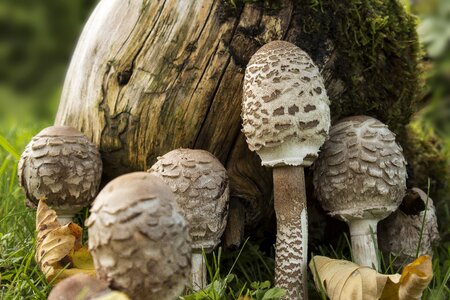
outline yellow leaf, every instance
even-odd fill
[[[85,270],[95,270],[94,266],[93,259],[88,250],[87,247],[83,247],[71,254],[72,262],[74,267],[77,268]]]
[[[38,206],[36,220],[37,235],[36,244],[36,251],[35,258],[40,268],[45,275],[48,281],[53,280],[58,275],[57,282],[74,274],[82,272],[92,275],[95,275],[92,259],[87,249],[81,247],[82,228],[76,224],[72,223],[64,225],[59,224],[55,211],[49,208],[46,204],[44,199],[40,199]]]
[[[358,265],[349,261],[332,259],[321,256],[314,256],[309,265],[314,277],[314,281],[318,290],[323,289],[331,300],[343,300],[347,299],[358,300],[419,300],[423,291],[428,285],[432,278],[432,272],[431,259],[428,255],[420,257],[415,261],[404,268],[402,275],[398,274],[388,275],[381,274],[368,267]]]
[[[430,256],[425,255],[418,258],[410,264],[407,265],[403,270],[402,275],[400,280],[399,297],[400,300],[412,300],[421,299],[422,294],[425,289],[431,281],[433,276],[432,269],[432,261]]]

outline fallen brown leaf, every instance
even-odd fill
[[[64,225],[59,224],[56,213],[46,205],[45,199],[40,199],[38,206],[36,220],[37,235],[36,242],[36,251],[35,258],[41,270],[45,274],[47,281],[52,281],[56,278],[55,283],[63,279],[80,272],[95,276],[95,271],[92,259],[88,251],[81,243],[82,233],[82,229],[79,225],[72,223]]]
[[[404,268],[402,275],[398,274],[387,275],[381,274],[368,267],[358,265],[349,261],[332,259],[322,256],[314,256],[309,265],[314,277],[314,281],[318,290],[323,290],[331,300],[376,300],[380,299],[385,300],[419,300],[424,290],[428,285],[432,277],[431,260],[430,256],[422,256]]]

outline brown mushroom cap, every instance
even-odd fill
[[[419,188],[414,188],[407,191],[402,204],[399,209],[385,219],[380,222],[378,226],[378,237],[380,249],[385,255],[393,254],[396,258],[394,262],[394,266],[400,266],[413,261],[415,258],[417,249],[420,241],[419,255],[432,255],[432,247],[439,239],[439,234],[438,230],[434,204],[432,199],[428,197],[428,207],[425,206],[427,202],[427,194]],[[404,203],[412,209],[402,207]],[[422,233],[422,223],[424,222],[423,231]],[[411,207],[416,206],[417,210]]]
[[[101,294],[106,291],[110,291],[108,287],[108,283],[83,273],[80,273],[65,279],[58,283],[51,291],[48,297],[48,300],[68,300],[77,299],[82,300],[93,299],[97,295]]]
[[[19,162],[18,171],[20,182],[26,193],[28,199],[36,206],[40,198],[46,197],[48,205],[54,208],[73,210],[77,210],[89,205],[98,192],[102,171],[102,164],[99,151],[83,134],[74,128],[67,126],[52,126],[46,128],[36,135],[26,147]]]
[[[282,165],[309,166],[317,158],[319,149],[327,137],[330,124],[329,102],[320,72],[306,52],[291,43],[283,41],[274,41],[263,46],[252,57],[246,69],[244,81],[244,97],[242,110],[243,128],[250,150],[256,151],[262,160],[262,164],[270,166]]]
[[[178,204],[189,225],[189,230],[192,240],[192,249],[210,251],[218,244],[227,224],[229,190],[228,179],[225,168],[212,154],[204,150],[192,149],[176,149],[158,158],[158,160],[151,168],[149,172],[163,179],[166,184],[168,184],[174,193]]]
[[[108,183],[95,199],[91,209],[91,214],[86,223],[89,235],[89,249],[92,254],[98,277],[109,282],[111,287],[125,292],[133,299],[174,299],[181,294],[188,281],[190,270],[191,247],[187,226],[183,216],[178,213],[174,196],[167,185],[160,178],[145,172],[136,172],[121,176]]]
[[[330,215],[337,216],[346,221],[353,219],[365,219],[369,218],[380,219],[387,217],[391,212],[395,211],[401,202],[406,189],[406,162],[402,153],[402,148],[395,142],[395,134],[390,131],[387,126],[374,118],[363,116],[357,116],[344,119],[330,128],[330,138],[325,142],[318,160],[314,163],[314,184],[317,195],[323,207]]]

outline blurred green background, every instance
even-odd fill
[[[9,132],[6,127],[12,127],[40,123],[48,124],[52,122],[56,111],[66,69],[77,40],[83,25],[97,1],[93,0],[72,0],[68,1],[54,0],[0,0],[0,124],[3,132]]]

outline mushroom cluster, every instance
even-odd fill
[[[89,238],[89,247],[99,279],[105,280],[112,288],[123,291],[134,300],[147,299],[174,299],[180,295],[184,289],[190,270],[191,247],[186,221],[178,212],[174,196],[167,185],[159,178],[146,172],[136,172],[118,177],[106,185],[96,198],[91,209],[91,214],[86,222]]]
[[[102,164],[99,151],[83,134],[74,128],[67,126],[51,126],[38,133],[26,147],[19,161],[18,172],[19,179],[28,199],[28,205],[35,207],[40,199],[46,198],[46,203],[57,212],[59,222],[63,224],[71,222],[74,215],[84,207],[89,206],[98,193],[102,172]]]
[[[176,149],[158,158],[157,162],[148,171],[161,178],[174,192],[177,203],[189,226],[189,231],[192,241],[192,286],[194,290],[203,289],[206,285],[206,269],[202,252],[209,253],[218,245],[227,223],[228,202],[229,194],[228,178],[224,167],[212,154],[204,150],[182,149]]]
[[[354,116],[342,120],[330,128],[330,137],[325,143],[319,158],[314,165],[314,185],[319,200],[324,208],[331,216],[336,217],[348,223],[350,230],[353,256],[356,263],[360,265],[373,267],[379,271],[379,263],[377,255],[377,223],[388,216],[397,209],[401,202],[406,189],[406,162],[403,156],[401,147],[396,143],[395,134],[390,131],[386,125],[373,118],[365,116]]]
[[[310,166],[318,156],[319,149],[327,138],[330,122],[329,102],[320,72],[311,59],[304,51],[289,42],[275,41],[265,45],[254,54],[246,68],[244,82],[244,95],[242,107],[243,131],[250,149],[260,156],[263,166],[273,167],[274,199],[277,227],[275,283],[287,291],[286,299],[307,299],[306,283],[307,267],[307,224],[306,197],[303,168]]]

